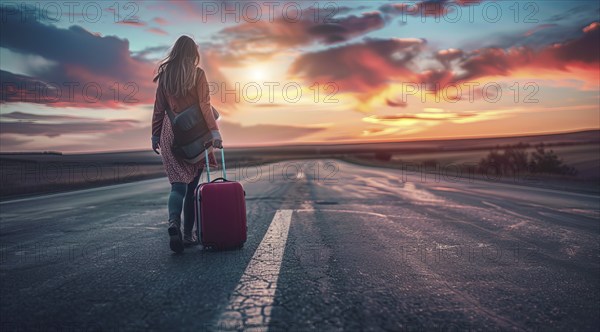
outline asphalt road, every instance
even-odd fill
[[[208,330],[377,331],[567,330],[594,331],[600,326],[600,267],[599,263],[600,197],[492,181],[435,179],[393,170],[363,167],[335,161],[295,161],[262,167],[260,178],[256,169],[230,171],[230,177],[246,175],[243,184],[247,193],[248,241],[241,251],[214,252],[195,247],[179,255],[169,252],[166,229],[166,202],[169,186],[165,178],[0,203],[1,277],[1,331],[23,330],[84,331]]]

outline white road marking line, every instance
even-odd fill
[[[262,331],[267,331],[271,319],[272,305],[274,300],[283,257],[289,231],[293,210],[277,210],[271,223],[264,237],[245,270],[224,311],[217,320],[215,328],[219,331],[225,331],[247,329]]]

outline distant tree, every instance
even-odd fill
[[[527,152],[528,144],[522,143],[514,145],[508,145],[504,147],[497,146],[489,152],[487,156],[481,159],[479,163],[479,169],[487,174],[493,169],[499,175],[515,175],[527,171],[534,173],[542,173],[566,175],[576,175],[577,171],[574,168],[564,164],[563,160],[559,159],[553,150],[546,150],[543,143],[536,145],[534,150],[531,155]]]
[[[508,174],[509,172],[513,174],[527,170],[528,166],[528,155],[527,151],[528,145],[523,143],[520,143],[512,146],[508,145],[504,151],[504,163],[505,163],[503,171],[504,174]]]
[[[577,175],[577,170],[570,166],[564,164],[563,160],[556,155],[553,150],[546,150],[544,143],[541,143],[535,146],[535,151],[533,151],[531,155],[531,159],[529,163],[531,171],[535,173],[546,173],[566,175]]]
[[[490,169],[494,169],[497,174],[504,174],[503,172],[505,161],[504,155],[500,153],[499,146],[490,151],[486,157],[481,159],[479,163],[479,167],[481,171],[487,174]]]

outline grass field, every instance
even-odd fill
[[[567,164],[576,168],[578,172],[577,176],[537,175],[537,181],[528,181],[527,185],[539,185],[590,192],[598,192],[600,177],[600,130],[563,134],[455,140],[441,140],[410,142],[397,142],[331,145],[306,145],[271,147],[231,148],[226,150],[228,168],[250,166],[288,160],[322,158],[337,159],[367,166],[394,168],[402,168],[409,164],[425,167],[427,171],[432,171],[452,165],[475,165],[494,148],[521,142],[533,145],[544,142]],[[119,152],[86,154],[34,153],[0,153],[0,199],[4,200],[17,197],[65,191],[134,181],[165,176],[160,157],[151,151]]]

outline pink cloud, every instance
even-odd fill
[[[165,19],[160,17],[156,17],[152,20],[155,24],[156,23],[160,25],[167,25],[168,23],[169,22]]]
[[[150,29],[145,30],[154,34],[163,35],[168,35],[168,34],[165,30],[158,28],[148,28]]]

